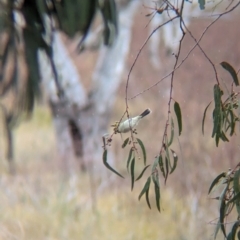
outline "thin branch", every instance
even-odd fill
[[[149,87],[140,92],[128,99],[129,100],[131,100],[141,95],[155,87],[164,80],[170,76],[171,76],[172,73],[181,67],[182,64],[184,63],[191,53],[198,45],[202,39],[205,34],[213,24],[214,24],[224,15],[234,10],[240,5],[240,0],[237,4],[230,9],[229,10],[217,15],[212,15],[218,17],[208,25],[202,33],[199,39],[196,43],[192,48],[181,61],[174,69],[159,80]]]

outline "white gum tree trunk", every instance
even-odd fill
[[[79,165],[83,168],[87,168],[95,173],[105,172],[101,162],[102,150],[102,135],[108,131],[110,116],[115,99],[116,93],[120,84],[122,75],[129,50],[131,39],[132,26],[134,15],[138,7],[139,1],[133,0],[123,9],[119,10],[119,32],[116,40],[111,47],[101,46],[97,63],[92,79],[92,84],[90,94],[88,94],[81,83],[81,79],[74,64],[61,40],[59,33],[56,33],[54,39],[54,59],[60,83],[64,89],[65,95],[64,101],[59,100],[52,72],[49,63],[43,53],[39,54],[41,69],[41,73],[44,85],[44,89],[48,96],[53,114],[53,120],[56,132],[56,136],[59,153],[64,168],[71,173],[74,172]]]

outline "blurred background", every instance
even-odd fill
[[[103,239],[107,240],[118,239],[134,240],[151,239],[187,239],[212,239],[218,212],[218,204],[207,195],[210,184],[216,175],[236,165],[239,160],[239,133],[233,136],[229,143],[220,143],[218,149],[211,137],[212,122],[212,108],[209,109],[205,122],[205,135],[202,134],[201,127],[204,109],[213,97],[213,87],[215,83],[215,75],[211,66],[200,50],[196,48],[175,73],[173,91],[173,98],[180,103],[183,119],[183,131],[179,139],[175,139],[173,146],[179,157],[177,169],[168,179],[166,185],[160,175],[161,193],[161,214],[156,210],[154,193],[150,190],[151,211],[143,198],[138,202],[138,196],[146,180],[145,176],[135,184],[135,188],[131,191],[129,174],[125,168],[129,149],[121,149],[122,139],[119,134],[114,136],[111,148],[110,162],[126,179],[119,178],[105,168],[102,162],[102,156],[98,154],[98,161],[93,172],[81,169],[79,159],[75,158],[68,163],[68,156],[63,157],[59,148],[57,128],[53,119],[54,110],[49,107],[48,95],[44,93],[42,99],[36,105],[32,118],[17,125],[14,129],[14,150],[15,174],[9,174],[9,167],[6,158],[6,144],[4,134],[4,124],[1,125],[0,148],[0,239]],[[140,123],[137,136],[144,142],[147,153],[147,160],[150,165],[161,148],[162,138],[167,116],[170,85],[170,77],[166,79],[147,91],[128,101],[131,116],[139,114],[148,107],[153,112]],[[223,85],[231,86],[231,78],[218,64],[223,61],[229,62],[238,69],[240,64],[239,31],[239,8],[220,19],[208,29],[200,44],[216,66]],[[142,51],[130,76],[128,91],[128,97],[131,98],[153,85],[172,70],[175,59],[176,48],[159,41],[154,53],[159,59],[152,60],[153,48],[150,41]],[[125,96],[126,82],[130,69],[137,54],[151,30],[151,26],[145,27],[151,19],[145,15],[155,11],[139,4],[132,20],[133,25],[131,31],[132,37],[124,68],[121,74],[121,80],[114,99],[106,96],[111,105],[107,132],[112,134],[111,124],[120,119],[125,111]],[[99,50],[86,50],[79,54],[75,50],[77,41],[71,40],[62,33],[61,38],[67,50],[67,55],[73,60],[84,87],[89,91],[91,79],[96,68]],[[197,40],[213,19],[202,15],[197,4],[192,11],[199,11],[199,16],[190,14],[187,20],[189,29]],[[188,53],[195,43],[187,33],[182,43],[181,60]],[[102,140],[99,134],[91,150],[102,149]],[[162,28],[156,34],[166,41]],[[142,165],[138,164],[136,176],[141,172]],[[98,123],[98,118],[93,115],[93,122]],[[147,6],[154,8],[155,4],[151,2]],[[172,39],[173,45],[180,39]],[[222,239],[221,233],[216,239]],[[154,19],[162,16],[157,14]],[[129,135],[125,134],[123,140]]]

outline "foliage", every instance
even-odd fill
[[[178,51],[175,55],[176,59],[173,69],[168,75],[157,81],[158,82],[142,92],[135,95],[132,99],[140,95],[154,87],[168,76],[171,76],[171,82],[170,95],[168,103],[168,115],[161,143],[160,150],[154,160],[150,161],[150,164],[146,166],[145,159],[143,168],[139,176],[135,181],[146,175],[146,171],[151,164],[152,167],[150,173],[147,177],[144,185],[138,197],[139,201],[144,194],[149,208],[151,208],[149,193],[152,184],[155,196],[155,200],[158,211],[160,212],[160,172],[164,178],[165,184],[171,172],[172,174],[177,167],[178,157],[177,152],[170,147],[176,138],[174,137],[176,130],[172,114],[172,107],[174,110],[178,127],[178,137],[182,132],[182,122],[185,116],[182,116],[181,111],[180,104],[173,99],[173,87],[175,71],[179,68],[188,57],[191,52],[195,47],[199,48],[214,71],[216,83],[213,87],[213,99],[204,110],[202,122],[202,131],[204,134],[204,127],[208,109],[210,108],[212,102],[214,103],[212,115],[212,119],[213,127],[211,136],[215,139],[217,148],[221,142],[229,142],[231,137],[236,133],[236,128],[237,122],[240,122],[239,113],[239,93],[236,88],[239,86],[238,73],[232,65],[225,61],[219,64],[230,74],[232,81],[230,88],[226,86],[226,94],[222,89],[219,79],[218,72],[215,65],[209,56],[201,47],[200,42],[203,36],[208,29],[212,25],[221,17],[226,14],[231,12],[239,6],[239,2],[231,8],[227,7],[225,12],[218,14],[216,19],[208,26],[198,41],[187,27],[183,19],[184,1],[181,1],[180,6],[174,5],[171,1],[165,0],[160,7],[155,6],[154,13],[162,14],[171,10],[174,14],[169,16],[169,20],[155,28],[145,41],[139,51],[130,69],[126,85],[126,110],[118,124],[120,124],[125,114],[129,120],[128,105],[128,86],[131,73],[142,51],[153,34],[162,27],[175,19],[179,19],[179,27],[182,32],[182,37],[180,41]],[[219,174],[212,183],[209,189],[210,194],[217,185],[224,187],[219,196],[214,199],[219,199],[219,219],[216,227],[215,238],[220,228],[225,238],[230,239],[235,239],[235,237],[240,235],[239,227],[240,211],[240,184],[239,180],[240,176],[240,163],[232,170]],[[131,186],[133,190],[135,174],[134,176],[135,160],[136,156],[139,156],[138,148],[142,149],[144,160],[147,155],[147,151],[144,146],[141,140],[135,137],[136,129],[131,129],[130,135],[123,143],[122,147],[130,146],[127,163],[127,170],[130,166]],[[181,51],[181,47],[186,33],[187,32],[196,44],[190,51],[183,60],[178,64]],[[237,214],[236,219],[231,228],[228,233],[226,229],[227,219],[230,214],[234,209]],[[103,148],[105,152],[111,144],[114,132],[104,143]],[[200,0],[198,1],[200,9],[204,9],[207,2]],[[146,14],[147,18],[153,14]]]

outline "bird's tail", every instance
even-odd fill
[[[147,109],[141,114],[140,115],[142,118],[152,112],[151,111],[150,109]]]

